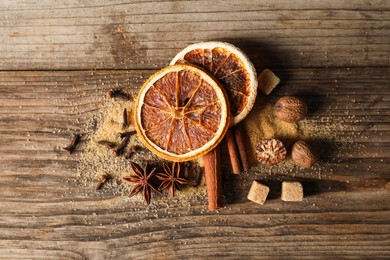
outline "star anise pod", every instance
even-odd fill
[[[156,175],[158,179],[162,181],[162,182],[159,187],[159,191],[160,190],[168,189],[168,191],[171,197],[173,197],[175,193],[176,190],[180,190],[180,188],[179,184],[185,185],[188,184],[188,180],[184,178],[180,177],[180,163],[173,162],[171,166],[171,168],[168,164],[164,163],[163,168],[164,166],[164,172],[162,173],[157,173]]]
[[[159,193],[161,193],[151,184],[150,180],[155,174],[156,168],[154,168],[150,171],[148,171],[148,165],[146,164],[144,168],[140,168],[142,167],[136,163],[132,162],[130,162],[132,170],[137,175],[124,178],[124,180],[131,182],[136,183],[136,184],[133,188],[129,194],[130,198],[142,190],[143,192],[144,197],[147,204],[150,204],[151,196],[151,189]]]

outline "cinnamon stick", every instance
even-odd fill
[[[222,196],[222,175],[220,157],[220,149],[218,145],[217,147],[205,155],[203,157],[205,170],[206,182],[208,198],[208,210],[215,210],[222,206],[221,202]]]
[[[225,136],[228,148],[229,155],[231,163],[233,173],[236,174],[240,174],[238,173],[242,172],[242,168],[240,158],[240,154],[239,154],[235,138],[233,134],[233,131],[230,127],[227,132]]]
[[[248,171],[250,166],[249,165],[249,161],[247,155],[244,138],[244,135],[242,126],[239,124],[234,127],[234,135],[237,146],[241,161],[242,167],[244,171]]]

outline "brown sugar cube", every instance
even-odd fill
[[[284,201],[302,201],[303,199],[303,188],[301,183],[300,182],[296,182],[284,181],[282,184],[282,188],[281,199]]]
[[[252,201],[259,204],[263,205],[266,200],[267,196],[269,192],[269,187],[266,186],[256,181],[253,181],[252,185],[248,194],[247,198]]]
[[[269,95],[276,86],[280,83],[280,79],[270,70],[269,69],[265,69],[258,77],[258,90],[259,90],[265,95]]]

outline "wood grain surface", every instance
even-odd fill
[[[390,259],[390,59],[390,5],[389,1],[271,1],[90,1],[3,1],[0,5],[0,227],[0,259],[177,259],[188,258],[211,259]],[[142,83],[156,70],[168,64],[177,51],[189,44],[200,40],[227,40],[244,49],[259,70],[270,67],[283,81],[269,99],[289,94],[301,96],[311,107],[310,118],[325,126],[329,123],[320,119],[325,117],[338,126],[336,140],[343,140],[343,144],[323,156],[315,170],[296,170],[293,175],[289,172],[276,172],[267,180],[271,188],[270,200],[261,206],[248,201],[246,197],[252,181],[270,175],[254,166],[250,172],[237,175],[224,172],[224,200],[226,206],[217,212],[207,211],[207,198],[182,204],[168,201],[165,206],[136,204],[108,189],[93,191],[97,182],[80,180],[76,173],[77,161],[82,149],[70,156],[60,148],[67,144],[72,133],[85,133],[85,124],[99,111],[105,92],[113,88],[123,89],[135,94]],[[303,202],[284,202],[280,200],[280,180],[294,179],[302,181],[307,194]]]
[[[123,1],[74,1],[49,2],[51,1],[2,1],[0,15],[2,24],[0,28],[1,42],[1,53],[0,68],[9,70],[58,69],[105,69],[110,68],[133,69],[147,69],[165,67],[179,50],[193,42],[208,40],[226,40],[237,44],[248,52],[256,65],[270,67],[374,66],[387,66],[389,62],[390,39],[388,33],[390,25],[388,0],[366,1],[362,0],[346,1],[332,0],[298,1],[292,4],[289,0],[266,1],[244,0],[238,1],[134,1],[127,3]]]

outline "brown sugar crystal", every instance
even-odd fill
[[[267,69],[265,69],[258,77],[258,90],[259,90],[265,95],[269,95],[273,90],[280,82],[280,80],[271,70]]]
[[[268,195],[270,188],[256,181],[253,181],[252,185],[248,194],[247,198],[252,201],[259,204],[263,205],[265,202]]]
[[[282,184],[282,190],[281,199],[284,201],[302,201],[303,199],[303,187],[301,183],[300,182],[284,181]]]

